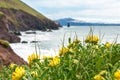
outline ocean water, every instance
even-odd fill
[[[21,37],[20,35],[21,41],[26,41],[29,43],[18,43],[10,44],[13,50],[26,61],[27,61],[28,54],[29,55],[33,53],[39,53],[41,58],[44,56],[53,56],[58,55],[58,51],[60,47],[64,44],[65,45],[67,45],[68,38],[71,37],[71,39],[75,39],[76,37],[76,36],[82,41],[84,41],[85,38],[88,34],[90,30],[91,27],[93,30],[93,34],[99,36],[101,39],[101,43],[109,42],[113,43],[111,42],[117,41],[117,43],[120,43],[120,26],[97,26],[93,27],[85,26],[70,26],[72,27],[67,28],[69,27],[65,27],[58,29],[60,30],[53,30],[52,32],[48,32],[36,31],[36,34],[26,34],[26,32],[22,32],[21,31],[22,35]],[[33,41],[37,41],[37,43],[30,43]],[[30,30],[29,32],[31,32]]]

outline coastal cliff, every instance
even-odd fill
[[[7,66],[11,64],[9,63],[14,63],[20,65],[27,64],[27,62],[26,62],[16,54],[8,44],[8,42],[6,45],[6,41],[2,40],[0,40],[0,67],[1,69],[2,65],[7,65]]]
[[[40,13],[33,9],[29,6],[24,3],[20,0],[0,0],[0,40],[6,40],[11,43],[15,43],[20,42],[20,38],[13,33],[16,32],[31,30],[39,30],[43,31],[52,30],[56,30],[60,28],[58,27],[62,26],[57,23],[49,19]],[[4,47],[0,42],[0,68],[3,65],[9,65],[10,63],[14,63],[19,65],[24,64],[28,64],[14,52],[10,46],[6,48],[7,47]]]
[[[0,21],[2,21],[5,23],[2,25],[5,25],[9,31],[19,31],[34,30],[44,30],[44,31],[48,29],[54,29],[54,30],[59,28],[61,26],[59,25],[53,21],[50,20],[46,18],[42,18],[42,19],[33,15],[30,14],[22,10],[11,9],[10,7],[10,9],[4,8],[0,8],[1,16],[2,18],[4,15],[5,19],[2,19],[1,17]]]
[[[9,41],[10,42],[20,42],[20,38],[16,36],[13,34],[10,33],[12,32],[16,32],[30,30],[36,30],[47,31],[48,29],[52,30],[53,29],[55,30],[60,28],[58,27],[62,26],[57,23],[51,20],[44,16],[40,13],[36,11],[24,3],[20,0],[0,0],[0,33],[1,31],[0,35],[0,39],[4,39]]]

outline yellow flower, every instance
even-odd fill
[[[11,63],[10,66],[11,69],[13,69],[16,65],[17,64]]]
[[[120,70],[119,70],[115,72],[114,75],[114,76],[116,80],[120,80]]]
[[[100,75],[95,75],[94,78],[94,80],[105,80],[105,78]]]
[[[65,47],[62,47],[59,51],[59,55],[63,55],[69,51],[69,49]]]
[[[17,67],[13,73],[12,74],[12,80],[20,80],[22,78],[25,73],[25,71],[23,67]]]
[[[86,43],[97,43],[99,41],[99,37],[97,36],[92,36],[94,35],[90,36],[92,35],[88,35],[85,40]]]
[[[99,40],[98,36],[94,36],[92,37],[93,41],[94,42],[98,42]]]
[[[33,54],[28,56],[28,60],[29,64],[31,64],[35,61],[40,59],[40,56],[37,54],[33,53]]]
[[[39,74],[35,71],[32,71],[31,74],[32,76],[37,77],[38,75]]]
[[[59,57],[55,57],[50,60],[48,65],[51,66],[55,66],[59,64],[60,62],[60,58]]]
[[[108,42],[106,42],[105,46],[108,48],[112,45]]]
[[[120,79],[113,79],[116,80],[120,80]]]

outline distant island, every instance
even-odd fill
[[[120,26],[120,23],[108,23],[94,22],[88,22],[75,19],[71,18],[65,18],[56,20],[54,20],[63,26],[68,26],[69,23],[69,26]]]

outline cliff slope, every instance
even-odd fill
[[[10,32],[19,31],[34,30],[41,30],[45,31],[49,29],[57,29],[61,26],[60,25],[53,21],[47,18],[30,7],[21,1],[19,0],[0,0],[0,30],[1,34],[0,35],[0,39],[5,39],[6,41],[6,39],[10,42],[19,42],[20,40],[19,38],[12,34],[10,34]],[[2,34],[6,34],[6,35],[4,35]],[[9,40],[8,38],[9,36]],[[7,34],[7,37],[6,36]]]
[[[53,29],[57,29],[61,26],[56,23],[57,22],[52,21],[36,11],[21,1],[19,0],[0,0],[0,15],[4,15],[5,16],[7,20],[6,23],[8,26],[10,30],[16,30],[14,29],[19,30],[26,30],[35,29],[40,30]]]
[[[26,62],[21,58],[17,55],[16,54],[11,48],[10,46],[6,45],[7,44],[3,41],[5,40],[0,40],[0,67],[1,69],[2,65],[9,65],[10,63],[14,63],[20,65],[27,64],[27,62]],[[4,43],[4,44],[3,45],[3,43]]]

